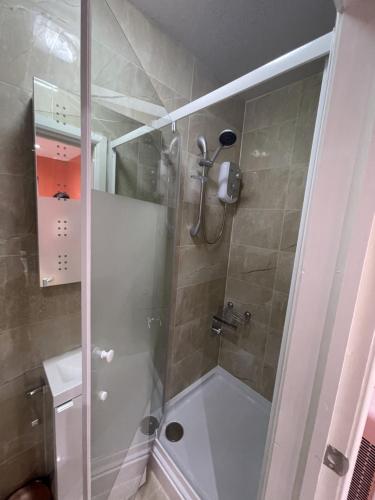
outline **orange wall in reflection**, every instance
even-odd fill
[[[68,161],[63,161],[47,157],[38,156],[37,161],[38,195],[45,197],[52,197],[58,192],[66,192],[71,199],[80,199],[80,155]]]

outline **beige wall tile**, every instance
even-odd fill
[[[248,310],[252,315],[253,320],[264,324],[268,324],[270,315],[272,296],[272,289],[256,286],[248,282],[235,279],[228,276],[225,297],[225,301],[232,301],[238,311],[243,313]]]
[[[278,332],[281,336],[283,332],[284,325],[287,306],[289,297],[288,294],[276,291],[274,291],[272,299],[272,308],[271,312],[270,325],[272,329]]]
[[[169,399],[187,387],[206,373],[217,365],[217,351],[213,357],[209,349],[207,354],[204,350],[199,350],[190,355],[187,356],[177,363],[173,364],[171,368],[170,382],[167,388],[167,398]]]
[[[246,106],[244,126],[244,132],[255,129],[258,129],[282,123],[296,118],[298,113],[301,99],[302,85],[302,81],[297,83],[290,85],[248,102]]]
[[[42,380],[41,370],[38,368],[0,386],[0,402],[2,410],[0,417],[0,498],[4,498],[29,478],[45,473],[43,451],[43,426],[31,427],[31,421],[38,417],[43,419],[42,400],[41,394],[30,400],[25,397],[25,392],[41,384]]]
[[[292,211],[286,211],[284,217],[282,228],[282,234],[280,246],[280,250],[285,251],[295,252],[296,247],[297,243],[300,223],[301,214],[301,210],[296,210]]]
[[[262,381],[260,385],[260,392],[264,397],[270,401],[272,401],[275,383],[277,369],[273,366],[265,365],[264,364],[262,374]]]
[[[225,278],[195,285],[188,286],[177,289],[176,314],[176,325],[180,325],[199,317],[203,317],[216,312],[219,305],[221,306],[224,298],[225,284]]]
[[[241,244],[269,249],[278,249],[281,235],[283,215],[283,210],[259,210],[255,209],[239,208],[236,213],[233,224],[232,240],[234,244]]]
[[[0,12],[2,24],[1,23],[0,42],[2,64],[0,64],[0,81],[17,85],[24,81],[25,72],[31,52],[31,45],[30,41],[33,40],[33,14],[29,10],[23,9],[19,12],[2,4]]]
[[[36,444],[43,440],[43,426],[31,427],[31,422],[37,417],[43,418],[43,398],[41,394],[36,395],[32,400],[26,398],[24,393],[28,390],[41,384],[41,369],[36,369],[20,376],[0,386],[0,399],[2,410],[0,417],[0,463],[26,450],[31,446]]]
[[[0,240],[0,256],[11,256],[28,255],[32,255],[37,253],[37,237],[35,233],[22,235],[17,235],[8,238],[4,240]]]
[[[278,256],[277,265],[276,276],[275,278],[274,289],[281,292],[289,293],[293,269],[295,253],[283,252],[279,252]]]
[[[179,326],[175,327],[173,342],[174,342],[173,349],[173,362],[176,363],[180,361],[184,358],[194,353],[195,351],[204,350],[205,346],[209,343],[216,345],[217,351],[219,347],[219,342],[218,337],[211,336],[210,331],[212,322],[212,318],[211,314],[206,316],[197,318],[190,321]]]
[[[19,174],[26,176],[32,176],[34,172],[34,168],[32,148],[33,146],[31,94],[20,89],[0,82],[0,100],[2,104],[1,108],[0,123],[0,173]]]
[[[285,209],[295,209],[299,210],[302,208],[304,197],[305,191],[306,181],[308,170],[308,166],[304,164],[299,164],[299,165],[291,167],[288,187],[285,204]]]
[[[16,9],[13,2],[4,0],[0,8],[0,14],[3,20],[0,38],[0,44],[3,62],[0,71],[0,81],[15,85],[28,91],[32,91],[32,77],[36,76],[60,85],[64,83],[79,91],[79,5],[70,6],[66,8],[64,14],[61,9],[56,18],[52,12],[57,12],[58,2],[45,2],[42,6],[36,2],[31,3],[26,1],[19,2]],[[71,16],[65,16],[69,9]],[[69,34],[65,31],[69,25]]]
[[[99,41],[114,53],[120,54],[129,61],[141,67],[140,61],[135,51],[132,47],[129,41],[115,16],[116,10],[112,11],[108,3],[101,0],[93,0],[91,4],[92,14],[92,36],[93,40]],[[109,2],[110,6],[113,2]]]
[[[219,357],[219,364],[233,375],[254,389],[258,390],[261,378],[262,358],[257,358],[256,356],[232,343],[222,339]]]
[[[240,327],[240,337],[239,344],[241,348],[252,354],[258,358],[263,359],[265,352],[268,330],[268,325],[261,323],[256,322],[253,318],[248,323]]]
[[[216,279],[226,277],[228,260],[229,244],[224,244],[212,245],[204,244],[184,246],[178,249],[179,261],[178,286],[183,286],[206,282]]]
[[[316,111],[320,90],[321,74],[247,102],[246,106],[240,164],[244,174],[240,202],[234,216],[230,250],[225,301],[231,300],[239,311],[250,310],[253,314],[249,327],[241,327],[235,334],[225,333],[225,342],[220,350],[226,349],[225,356],[220,352],[220,363],[226,362],[225,368],[240,373],[238,366],[245,367],[248,360],[243,351],[252,352],[260,361],[259,379],[253,387],[268,399],[272,398],[283,330],[296,248]],[[256,335],[246,336],[246,332],[252,331],[255,326]]]
[[[322,73],[319,73],[303,80],[302,96],[301,101],[299,115],[301,117],[305,117],[314,118],[316,117],[320,94],[322,79]]]
[[[119,22],[122,27],[142,66],[148,74],[174,90],[183,97],[190,99],[191,95],[194,61],[194,57],[180,44],[170,38],[159,29],[156,24],[145,18],[129,1],[124,1],[120,8],[115,9],[114,2],[110,0],[110,6],[113,6]]]
[[[43,475],[43,448],[42,444],[39,444],[30,448],[11,460],[4,462],[0,465],[0,476],[2,479],[0,482],[0,498],[6,498],[10,492],[21,486],[30,479]]]
[[[209,110],[213,114],[222,118],[227,122],[227,127],[231,126],[242,130],[245,106],[245,102],[239,97],[234,97],[210,107]],[[192,92],[192,101],[216,89],[223,84],[220,81],[212,72],[207,66],[195,59]]]
[[[276,125],[260,129],[256,129],[248,132],[243,135],[241,151],[241,168],[244,172],[249,171],[272,168],[283,168],[287,167],[291,164],[294,146],[294,142],[296,126],[296,120],[290,120],[280,125]]]
[[[289,169],[285,168],[271,169],[248,172],[243,173],[241,194],[240,201],[240,206],[243,208],[268,209],[280,209],[284,207],[288,185],[289,175]]]
[[[270,250],[243,245],[239,245],[231,243],[228,273],[228,277],[234,278],[239,280],[248,282],[255,285],[268,288],[272,288],[274,283],[277,259],[277,252]]]
[[[296,136],[292,160],[293,163],[307,163],[310,158],[310,154],[315,126],[315,118],[308,118],[302,119],[302,118],[298,120],[296,128]]]
[[[53,318],[47,321],[20,326],[12,329],[0,332],[0,358],[1,362],[0,369],[0,379],[2,384],[22,375],[23,373],[39,366],[44,360],[80,346],[81,341],[80,334],[80,313],[65,314],[59,318]]]
[[[20,234],[27,234],[35,232],[35,199],[34,178],[30,176],[26,176],[7,174],[0,174],[0,238],[4,240]]]
[[[161,101],[156,92],[148,75],[143,69],[124,58],[121,53],[115,53],[101,43],[94,41],[92,51],[92,83],[99,86],[122,94],[126,96],[133,97],[144,100],[157,105],[162,105]]]
[[[273,367],[277,368],[279,358],[282,336],[272,330],[271,329],[267,337],[266,347],[265,350],[264,363]]]

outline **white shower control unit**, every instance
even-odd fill
[[[222,202],[230,204],[236,203],[239,197],[241,182],[242,174],[239,166],[233,162],[228,161],[222,163],[220,167],[218,183],[218,197]]]

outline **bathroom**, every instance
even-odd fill
[[[240,0],[235,7],[224,2],[121,0],[0,0],[0,103],[2,323],[0,333],[0,386],[1,416],[0,499],[33,498],[82,499],[201,499],[205,500],[370,498],[375,471],[358,472],[356,461],[365,427],[375,383],[371,297],[373,190],[375,79],[375,9],[370,0],[270,2],[268,6]],[[335,454],[331,464],[327,444],[337,447],[349,473],[335,473]],[[367,475],[371,475],[367,495],[355,492],[351,477]]]

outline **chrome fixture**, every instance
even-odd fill
[[[230,317],[232,322],[234,322],[238,325],[243,325],[249,322],[251,318],[251,314],[248,310],[243,313],[238,313],[240,312],[236,311],[235,312],[234,303],[230,301],[228,301],[225,308],[223,310],[226,317]]]
[[[239,326],[245,325],[249,323],[251,318],[251,314],[248,310],[242,313],[235,311],[233,302],[228,301],[225,307],[220,307],[217,313],[213,316],[211,328],[211,333],[219,336],[223,335],[224,331],[224,327],[227,327],[233,331],[233,332],[237,330]]]
[[[162,321],[160,317],[147,317],[147,325],[148,329],[151,329],[153,324],[156,323],[160,328],[162,325]]]
[[[31,399],[35,396],[40,394],[43,395],[45,391],[45,385],[41,385],[29,390],[25,393],[26,398]],[[32,418],[30,422],[31,427],[33,428],[39,426],[43,421],[37,414],[36,410],[34,409],[32,404],[31,412]]]
[[[201,231],[204,241],[209,244],[213,244],[219,241],[222,236],[224,230],[226,217],[227,203],[224,202],[223,216],[220,228],[218,234],[213,240],[209,240],[206,233],[205,214],[205,203],[209,169],[213,166],[221,151],[234,145],[237,139],[236,133],[230,129],[224,129],[219,135],[219,144],[212,157],[208,158],[208,150],[206,138],[203,136],[198,136],[197,141],[197,145],[201,154],[201,158],[198,163],[202,170],[201,174],[190,176],[194,179],[199,180],[201,184],[199,208],[198,220],[190,229],[190,235],[193,237],[197,237]],[[238,171],[238,180],[240,180],[240,174]]]
[[[114,351],[113,349],[107,350],[109,351],[99,349],[98,347],[95,347],[93,351],[93,355],[97,358],[101,360],[108,362],[106,363],[110,363],[113,361],[114,355]]]
[[[108,392],[104,390],[100,390],[99,392],[98,390],[97,396],[98,400],[103,402],[107,400],[108,396]]]
[[[42,393],[44,390],[45,385],[42,385],[27,391],[25,394],[25,395],[27,398],[31,398],[36,395]]]
[[[214,335],[221,336],[223,333],[223,326],[222,322],[213,317],[213,319],[211,327],[211,333]],[[235,328],[237,328],[236,326]]]
[[[197,141],[197,145],[201,152],[201,153],[203,160],[207,160],[207,156],[208,152],[207,147],[207,142],[204,136],[198,136]]]

